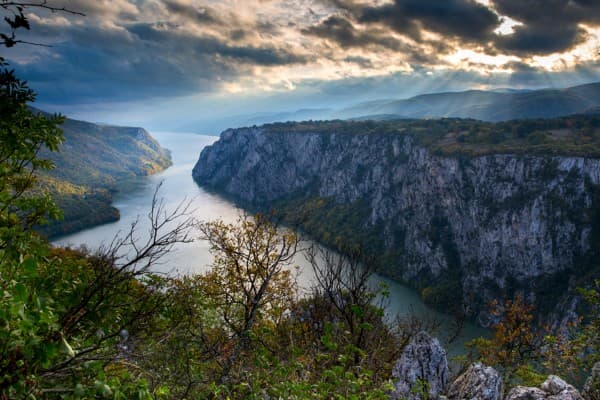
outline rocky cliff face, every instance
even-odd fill
[[[356,225],[355,230],[375,228],[385,249],[392,256],[386,266],[386,273],[425,290],[438,287],[440,282],[450,282],[449,288],[458,287],[469,312],[474,315],[484,310],[486,301],[517,289],[526,289],[531,296],[541,296],[550,289],[565,291],[578,271],[581,259],[596,243],[590,243],[594,214],[600,205],[595,203],[595,191],[600,182],[600,159],[572,157],[499,154],[474,157],[436,155],[407,135],[330,132],[270,132],[266,127],[223,131],[219,141],[203,150],[193,172],[195,181],[253,205],[271,205],[289,199],[328,199],[334,204],[362,204],[367,211]]]

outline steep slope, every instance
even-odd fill
[[[111,206],[112,194],[123,186],[123,182],[132,177],[152,174],[160,171],[171,165],[170,155],[144,128],[105,126],[77,120],[67,119],[62,127],[65,139],[58,153],[52,153],[45,150],[41,152],[40,157],[51,159],[55,164],[55,169],[40,176],[40,187],[51,192],[64,213],[64,220],[54,222],[47,226],[40,227],[40,231],[50,236],[73,232],[91,226],[119,219],[118,210]]]
[[[600,106],[600,83],[593,83],[562,89],[548,89],[527,91],[503,92],[474,90],[462,92],[454,92],[419,95],[405,100],[385,100],[363,103],[341,111],[335,115],[339,118],[365,118],[365,116],[393,115],[397,117],[414,118],[452,117],[463,118],[472,118],[487,121],[502,121],[525,118],[550,118],[585,112],[589,109]]]
[[[226,194],[251,207],[276,208],[290,221],[325,243],[334,245],[338,239],[359,243],[380,257],[382,272],[419,288],[426,301],[446,309],[463,304],[470,315],[478,315],[483,324],[487,301],[523,290],[536,299],[540,312],[552,312],[559,296],[591,276],[598,276],[597,258],[600,229],[600,117],[576,117],[568,119],[522,123],[488,124],[474,121],[346,122],[279,124],[223,132],[219,141],[203,150],[193,172],[194,179],[200,184]],[[486,133],[480,142],[466,138],[473,131]],[[486,130],[506,134],[502,140],[490,139]],[[547,125],[546,139],[540,144],[538,127]]]

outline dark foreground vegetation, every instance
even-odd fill
[[[156,196],[149,216],[152,228],[147,237],[133,229],[98,251],[54,248],[32,229],[61,213],[50,196],[37,186],[37,175],[52,168],[51,162],[38,156],[41,147],[56,152],[64,137],[59,127],[64,118],[33,113],[26,105],[35,98],[33,92],[9,70],[2,69],[0,81],[0,399],[136,399],[259,398],[314,399],[348,398],[363,399],[388,398],[392,366],[414,334],[433,327],[409,316],[402,319],[385,319],[381,301],[385,299],[385,288],[370,286],[371,260],[357,248],[345,248],[346,258],[314,248],[305,251],[318,279],[309,294],[299,297],[291,259],[302,247],[295,232],[279,228],[265,216],[241,217],[237,224],[193,221],[185,205],[168,212]],[[600,324],[598,317],[599,295],[597,286],[584,293],[589,302],[589,314],[565,333],[555,336],[533,325],[530,308],[521,297],[492,307],[498,318],[492,338],[474,341],[471,357],[499,368],[509,385],[536,382],[544,372],[560,373],[577,381],[598,358]],[[179,278],[153,274],[152,267],[178,243],[198,239],[207,240],[216,259],[207,273]]]

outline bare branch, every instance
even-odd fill
[[[33,9],[37,9],[49,11],[53,13],[62,13],[80,16],[85,16],[85,14],[68,8],[65,6],[61,7],[48,4],[48,0],[32,1],[10,1],[0,0],[0,7],[4,12],[12,14],[12,16],[4,16],[4,22],[8,25],[9,33],[0,33],[0,43],[8,48],[14,46],[19,43],[45,47],[51,47],[50,45],[18,39],[16,37],[16,31],[22,28],[26,30],[30,29],[29,17],[24,12]]]
[[[65,6],[59,7],[49,5],[47,0],[43,0],[38,2],[30,2],[8,1],[3,1],[0,3],[0,7],[4,9],[8,9],[12,8],[21,7],[24,9],[31,8],[39,8],[48,10],[54,13],[57,12],[61,12],[81,16],[85,16],[84,13],[69,9]]]

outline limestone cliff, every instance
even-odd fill
[[[335,206],[360,204],[359,219],[351,211],[342,217],[352,220],[352,229],[374,235],[387,255],[382,270],[387,274],[421,289],[424,295],[438,296],[440,305],[454,296],[461,296],[469,314],[479,315],[485,323],[485,305],[489,300],[523,289],[547,312],[551,311],[560,296],[575,284],[575,278],[586,273],[583,258],[599,245],[591,242],[598,207],[597,187],[600,183],[600,159],[591,157],[551,156],[528,154],[491,154],[479,156],[439,155],[420,143],[413,135],[370,132],[318,131],[287,132],[283,129],[274,130],[266,126],[223,131],[219,141],[203,150],[192,174],[197,182],[252,206],[276,206],[313,204],[315,199],[326,200],[331,212],[341,209]],[[307,231],[321,238],[314,227],[305,227]]]

